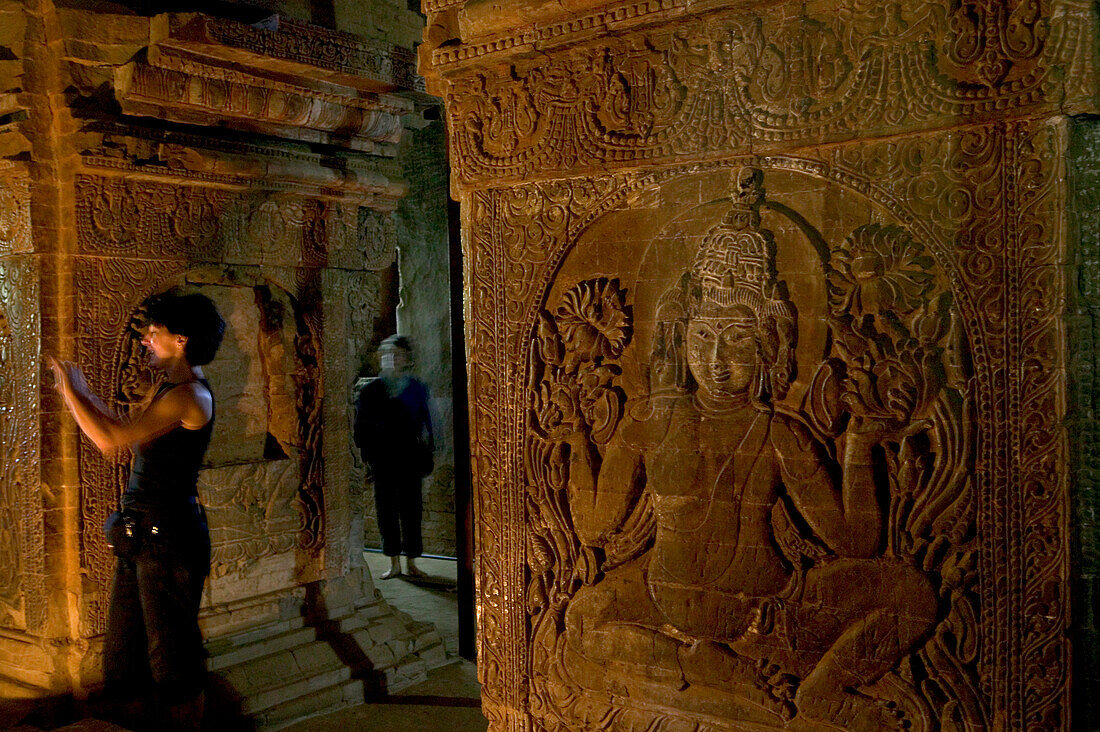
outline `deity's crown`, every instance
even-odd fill
[[[702,300],[722,306],[745,305],[759,317],[775,309],[777,302],[773,300],[773,292],[776,286],[775,249],[774,239],[770,231],[761,227],[759,208],[764,199],[763,174],[758,168],[743,167],[737,171],[734,179],[733,206],[720,223],[708,232],[696,255],[691,272],[696,285],[701,288]]]

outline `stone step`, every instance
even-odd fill
[[[216,671],[295,647],[316,640],[316,630],[310,627],[299,627],[292,630],[268,637],[264,637],[245,643],[233,643],[216,648],[207,647],[209,655],[208,666],[211,671]]]
[[[269,709],[286,704],[302,697],[312,696],[331,688],[342,687],[351,681],[352,669],[345,665],[327,643],[315,640],[299,646],[277,651],[222,670],[219,674],[240,697],[240,712],[247,716],[256,717],[266,714]]]
[[[364,701],[365,685],[374,694],[381,690],[393,693],[425,679],[428,670],[448,662],[442,638],[431,623],[418,622],[380,602],[354,608],[316,626],[293,625],[267,628],[265,632],[218,639],[207,645],[211,652],[209,667],[232,689],[242,717],[253,720],[259,729],[278,729],[310,715]]]
[[[298,700],[302,701],[302,706],[309,706],[317,701],[316,696],[353,681],[361,686],[363,681],[351,679],[351,669],[345,666],[341,666],[299,679],[291,683],[276,685],[254,695],[243,698],[241,710],[246,715],[254,717],[266,716],[270,709]]]
[[[209,653],[221,653],[224,649],[242,646],[301,629],[305,626],[305,619],[299,616],[289,618],[270,623],[242,632],[216,637],[205,643]]]
[[[353,679],[341,684],[323,689],[273,706],[255,715],[252,719],[257,728],[265,730],[278,730],[307,718],[329,713],[334,710],[364,703],[363,680]]]

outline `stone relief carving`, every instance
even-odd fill
[[[32,250],[31,233],[29,177],[13,174],[0,165],[0,254],[25,253]]]
[[[320,90],[268,79],[236,69],[202,63],[192,58],[154,49],[145,62],[121,67],[116,75],[115,86],[119,101],[126,113],[158,116],[184,122],[208,122],[213,115],[229,124],[253,130],[263,130],[303,140],[332,143],[334,133],[348,139],[372,152],[382,152],[369,143],[398,143],[402,132],[400,117],[408,108],[373,98],[364,98],[353,89],[342,87]]]
[[[201,48],[214,54],[238,58],[241,51],[265,58],[266,63],[284,64],[289,62],[311,70],[306,76],[317,77],[317,70],[324,69],[338,75],[338,79],[361,88],[387,90],[396,87],[407,89],[418,89],[414,54],[409,50],[379,41],[374,41],[281,16],[277,30],[260,29],[244,23],[198,14],[175,14],[169,15],[161,44],[189,48]]]
[[[36,307],[39,290],[34,263],[24,258],[6,258],[0,265],[0,299],[4,304],[0,311],[0,449],[3,455],[3,466],[0,470],[0,566],[0,627],[40,632],[46,619],[45,559],[44,527],[40,512],[43,504],[50,506],[52,498],[39,492],[40,478],[37,472],[39,441],[33,437],[39,412],[37,399],[39,382],[35,352],[28,344],[36,343],[39,329]]]
[[[212,573],[216,576],[245,571],[260,558],[296,549],[315,549],[323,543],[321,487],[316,474],[319,444],[316,392],[316,358],[313,335],[298,331],[304,325],[294,298],[276,286],[263,282],[251,285],[202,285],[203,292],[215,300],[229,324],[228,341],[207,371],[214,383],[221,408],[213,445],[200,476],[200,493],[208,510],[212,535]],[[119,375],[120,408],[138,408],[155,387],[152,373],[141,356],[140,337],[141,307],[131,317]],[[217,435],[234,434],[233,444],[218,445]],[[244,400],[258,402],[250,408]]]
[[[470,70],[465,65],[483,46],[446,44],[433,51],[433,63],[444,81],[439,92],[447,101],[456,173],[463,184],[529,176],[535,171],[574,171],[629,161],[651,161],[763,145],[810,139],[842,139],[878,130],[919,129],[935,121],[1004,115],[1006,111],[1048,106],[1064,97],[1064,87],[1093,77],[1085,31],[1092,11],[1074,2],[1058,3],[1059,13],[1046,13],[1036,1],[960,3],[933,1],[882,6],[858,2],[807,8],[803,15],[721,16],[680,21],[663,29],[647,28],[544,55],[522,56],[521,48],[553,46],[552,38],[495,39],[484,44],[485,54],[507,56],[511,65]],[[1060,68],[1075,68],[1078,77],[1065,83]],[[560,24],[562,35],[574,32],[577,20]]]
[[[963,380],[952,383],[943,359],[952,324],[950,297],[935,281],[924,247],[900,226],[865,225],[831,250],[827,271],[832,345],[798,411],[782,404],[796,368],[797,314],[775,270],[772,233],[760,227],[759,208],[764,198],[760,170],[742,169],[730,212],[706,235],[690,271],[662,297],[656,316],[649,392],[624,411],[616,364],[630,338],[630,311],[616,282],[584,281],[565,293],[554,317],[544,312],[532,358],[536,439],[528,451],[535,512],[543,517],[528,545],[535,646],[534,670],[547,676],[546,697],[573,713],[573,721],[615,717],[656,723],[663,715],[622,703],[601,707],[578,688],[639,699],[659,692],[660,706],[778,726],[795,717],[848,729],[935,728],[943,722],[978,730],[986,721],[974,671],[976,643],[960,649],[952,639],[976,636],[970,424]],[[941,698],[926,699],[931,684]]]
[[[354,240],[359,267],[368,270],[380,270],[390,266],[395,261],[397,249],[397,237],[396,224],[392,215],[362,207],[358,209],[355,231],[357,235]]]
[[[1069,724],[1069,495],[1065,416],[1065,122],[1052,115],[1095,111],[1094,9],[1078,2],[907,2],[879,7],[860,2],[704,10],[678,0],[577,5],[568,19],[554,3],[534,4],[527,23],[496,17],[488,4],[430,0],[424,59],[434,89],[447,101],[456,186],[464,197],[471,396],[479,534],[480,673],[491,728],[518,732],[528,725],[646,728],[654,717],[629,693],[629,664],[600,679],[617,691],[584,688],[571,674],[586,659],[567,617],[588,618],[568,603],[656,554],[650,473],[601,552],[586,554],[567,499],[573,453],[533,421],[538,393],[579,411],[556,371],[556,310],[573,286],[612,280],[632,313],[633,335],[618,359],[602,358],[601,368],[622,370],[602,386],[623,400],[622,431],[652,387],[627,378],[648,352],[658,306],[630,276],[636,238],[562,277],[570,246],[594,246],[587,234],[629,210],[651,208],[674,215],[691,190],[673,181],[723,167],[730,158],[765,171],[771,184],[761,210],[774,217],[784,204],[820,234],[821,287],[859,278],[854,263],[888,259],[920,245],[927,260],[911,270],[934,273],[927,303],[949,291],[950,328],[939,347],[940,393],[952,406],[924,432],[874,447],[884,524],[903,528],[880,538],[880,548],[929,579],[939,598],[931,625],[879,680],[856,694],[892,698],[902,723],[952,729],[1066,729]],[[810,426],[811,445],[824,446],[840,489],[849,478],[843,460],[853,419],[833,425],[837,412],[821,396],[853,375],[852,358],[880,364],[905,352],[898,339],[921,340],[916,318],[873,316],[877,336],[864,345],[835,312],[855,290],[845,290],[816,313],[799,312],[797,352],[805,354],[812,323],[829,321],[830,347],[816,362],[798,361],[801,380],[774,411]],[[951,458],[969,466],[954,530],[941,518],[930,535],[906,535],[926,507],[905,494],[897,477],[935,470],[951,435],[949,415],[962,426]],[[872,214],[842,230],[830,228],[834,199],[783,199],[785,171],[862,196]],[[810,527],[789,509],[793,533],[785,533],[804,558],[829,542],[805,542]],[[647,697],[667,711],[689,697],[657,677]],[[921,282],[898,280],[869,296],[904,301]],[[598,486],[611,446],[586,439]],[[873,414],[893,407],[855,389]],[[796,672],[784,704],[794,704],[805,679]],[[818,723],[801,709],[786,726]],[[626,550],[652,531],[639,557]],[[540,429],[546,455],[531,446]],[[939,311],[931,310],[920,321],[929,328]],[[562,560],[576,551],[578,572]],[[915,370],[896,367],[884,381]],[[747,683],[746,696],[768,694]]]
[[[784,172],[821,181],[834,181],[890,215],[924,250],[952,294],[953,332],[965,331],[965,344],[945,343],[943,364],[955,389],[965,394],[974,434],[969,439],[975,519],[977,560],[959,593],[978,615],[964,644],[942,612],[925,645],[898,667],[944,668],[942,648],[960,647],[968,680],[959,686],[957,671],[926,678],[920,691],[940,715],[973,708],[942,703],[949,694],[965,695],[975,682],[988,725],[1038,729],[1062,728],[1067,707],[1067,600],[1064,595],[1069,570],[1064,495],[1065,434],[1051,420],[1065,386],[1056,345],[1066,296],[1056,266],[1065,258],[1060,220],[1059,154],[1065,133],[1060,123],[1023,122],[969,127],[952,136],[919,135],[816,150],[814,155],[766,155],[748,160],[774,176]],[[477,493],[481,630],[479,657],[487,715],[498,729],[520,730],[529,718],[554,719],[555,698],[509,681],[532,673],[533,655],[545,653],[533,640],[527,623],[532,595],[529,537],[521,526],[543,527],[545,519],[514,486],[528,485],[529,452],[517,452],[528,423],[515,423],[510,403],[529,405],[530,393],[514,390],[511,384],[529,383],[524,370],[511,366],[528,362],[539,311],[560,301],[542,304],[537,294],[550,287],[565,251],[586,231],[625,208],[669,206],[692,185],[673,193],[669,182],[723,168],[724,163],[696,163],[639,174],[534,183],[523,187],[470,193],[467,199],[468,270],[471,408]],[[970,350],[972,375],[965,390],[958,387],[960,356],[962,344]],[[858,225],[830,233],[822,250],[838,249]],[[1032,671],[1018,678],[1012,659],[1025,657]],[[1020,382],[1012,365],[1027,363],[1029,378]],[[651,320],[656,309],[633,313],[636,319]],[[1004,265],[1012,260],[1034,263],[1016,270]],[[819,364],[804,365],[800,373],[807,379]],[[1019,594],[1004,593],[1005,581],[1020,587]],[[771,195],[764,203],[768,210],[781,207]],[[619,364],[627,367],[639,357],[629,353]],[[956,685],[956,691],[942,692],[939,684]]]
[[[77,209],[79,241],[83,252],[99,254],[128,254],[139,241],[155,256],[204,262],[223,261],[241,264],[260,261],[267,265],[323,265],[331,258],[334,265],[379,270],[391,264],[395,251],[395,226],[390,215],[359,206],[355,201],[325,202],[303,196],[270,191],[250,192],[140,180],[118,176],[107,177],[80,175],[77,179],[78,200]]]
[[[83,251],[88,253],[126,255],[140,242],[154,256],[178,258],[185,257],[213,261],[219,253],[220,215],[234,197],[231,192],[215,188],[178,186],[128,178],[78,175],[76,184],[78,240]]]
[[[20,502],[17,482],[10,473],[15,466],[15,460],[6,459],[4,472],[8,474],[0,477],[0,560],[0,607],[7,611],[0,625],[12,625],[12,612],[21,611],[22,537],[18,535]],[[13,389],[12,336],[8,317],[5,309],[0,308],[0,406],[0,439],[6,453],[14,443],[9,432],[7,415],[15,406]]]
[[[33,491],[37,490],[37,481],[30,469],[36,453],[26,441],[31,432],[27,421],[35,419],[37,404],[30,396],[38,381],[21,350],[30,342],[28,330],[36,321],[29,306],[38,292],[33,277],[28,276],[27,261],[11,256],[32,251],[29,178],[14,166],[0,161],[0,255],[7,255],[0,266],[0,365],[0,449],[3,453],[3,467],[0,471],[0,553],[0,628],[38,628],[44,611],[42,528],[34,508]]]

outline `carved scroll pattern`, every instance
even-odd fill
[[[996,705],[1011,715],[1009,726],[1021,729],[1063,723],[1066,663],[1035,662],[1023,676],[1034,689],[1020,696],[1007,692],[1014,673],[1013,659],[1026,652],[1036,658],[1065,658],[1069,648],[1061,634],[1067,623],[1067,598],[1061,597],[1068,574],[1066,550],[1068,513],[1064,503],[1065,434],[1061,429],[1039,428],[1052,423],[1051,414],[1064,414],[1064,381],[1056,344],[1063,342],[1060,315],[1065,307],[1065,285],[1054,267],[1064,260],[1064,236],[1056,210],[1062,200],[1055,161],[1061,159],[1064,135],[1058,124],[1016,123],[971,128],[951,142],[916,139],[836,150],[833,161],[876,182],[886,197],[906,204],[923,227],[957,250],[958,280],[954,292],[968,295],[973,308],[966,318],[975,358],[978,412],[991,426],[980,433],[977,469],[982,485],[979,524],[993,535],[1020,537],[1025,524],[1034,528],[1034,538],[1008,544],[983,542],[982,568],[981,581],[983,628],[1009,628],[1009,642],[983,644],[983,694],[1002,690]],[[1023,594],[1009,596],[997,589],[998,571],[1023,582]],[[1023,381],[1010,378],[1011,369],[994,368],[995,363],[1018,364],[1029,374]],[[1043,608],[1043,622],[1022,622],[1024,608]],[[928,165],[931,158],[945,161],[942,165]]]
[[[77,290],[97,294],[78,309],[76,362],[82,365],[91,390],[103,396],[111,408],[121,410],[135,395],[138,387],[120,354],[127,353],[136,359],[138,355],[132,348],[128,320],[135,304],[181,273],[185,263],[168,261],[122,260],[109,258],[77,258],[74,276]],[[101,591],[85,594],[84,621],[88,636],[105,632],[108,595],[113,558],[102,532],[103,523],[124,489],[129,469],[129,454],[104,455],[86,438],[81,436],[79,444],[83,565],[90,581]]]
[[[1065,636],[1070,602],[1067,592],[1069,584],[1068,440],[1062,418],[1067,412],[1064,314],[1067,309],[1067,286],[1060,265],[1066,261],[1065,233],[1061,223],[1066,204],[1064,161],[1067,147],[1065,121],[1043,125],[1020,123],[1009,129],[1011,169],[1019,171],[1019,184],[1009,189],[1008,211],[1013,212],[1009,234],[1013,258],[1018,264],[1011,301],[1019,326],[1011,341],[1013,363],[1019,364],[1023,376],[1013,384],[1013,409],[1019,413],[1012,435],[1013,474],[1017,482],[1011,492],[1009,532],[1019,531],[1018,569],[1024,581],[1017,617],[1022,672],[1026,687],[1022,698],[1010,702],[1022,728],[1035,731],[1065,727],[1070,707],[1068,675],[1070,648]]]
[[[300,471],[301,479],[298,495],[304,520],[299,545],[306,550],[318,553],[326,544],[325,479],[323,437],[324,384],[321,365],[324,355],[321,335],[324,331],[325,316],[322,295],[321,271],[316,269],[299,268],[295,272],[295,324],[296,332],[294,344],[297,365],[293,378],[295,388],[300,440],[302,446]],[[320,226],[310,229],[314,237],[324,236]],[[311,247],[307,231],[306,249]],[[347,537],[336,537],[345,542]]]
[[[480,615],[478,639],[479,678],[486,686],[485,713],[492,723],[503,729],[511,729],[505,709],[516,708],[524,690],[507,681],[516,670],[523,668],[523,653],[514,641],[525,636],[522,621],[511,610],[520,600],[522,571],[511,559],[521,535],[522,504],[505,490],[512,470],[509,450],[514,450],[512,426],[500,418],[499,407],[505,403],[511,368],[498,358],[502,345],[504,300],[501,294],[498,235],[493,229],[493,222],[499,220],[496,200],[488,194],[473,194],[463,206],[472,234],[468,251],[464,252],[466,262],[464,286],[470,300],[470,317],[467,321],[467,337],[472,346],[468,369],[473,471],[486,488],[475,497],[478,520],[476,541],[481,548],[476,577]]]
[[[219,221],[226,206],[235,197],[230,192],[213,188],[176,186],[122,178],[107,178],[82,175],[76,177],[78,241],[83,252],[98,254],[130,255],[138,246],[149,255],[159,258],[188,258],[194,261],[215,261],[218,257]]]
[[[951,140],[925,136],[824,151],[827,162],[776,156],[760,159],[761,166],[791,169],[841,182],[894,212],[898,220],[926,242],[951,285],[973,356],[975,417],[980,427],[973,458],[981,552],[977,565],[981,639],[976,667],[982,697],[991,700],[993,715],[1010,714],[1010,727],[1059,722],[1066,685],[1063,665],[1053,664],[1031,677],[1034,691],[1012,692],[1014,679],[1030,678],[1010,662],[1009,647],[1024,648],[1029,659],[1060,658],[1066,653],[1066,604],[1057,595],[1066,577],[1064,496],[1060,497],[1051,475],[1063,453],[1064,434],[1035,431],[1043,409],[1059,413],[1050,403],[1063,389],[1054,364],[1031,357],[1032,368],[1039,368],[1039,388],[1019,403],[1022,419],[1011,429],[1009,393],[1021,394],[1021,383],[1008,380],[1012,369],[992,368],[995,363],[1010,363],[1059,335],[1059,294],[1025,319],[1008,283],[1046,283],[1063,242],[1049,209],[1057,199],[1057,181],[1047,161],[1057,159],[1058,135],[1040,125],[974,127]],[[471,371],[478,476],[485,479],[479,497],[480,532],[491,545],[479,567],[484,655],[487,708],[506,716],[512,686],[503,679],[522,677],[530,668],[508,651],[538,641],[519,630],[503,588],[516,580],[506,558],[522,554],[536,576],[545,567],[545,546],[508,536],[512,523],[505,486],[523,484],[500,473],[520,470],[503,451],[500,433],[511,424],[517,437],[526,432],[515,411],[502,405],[528,403],[520,393],[501,394],[499,378],[486,364],[521,360],[533,326],[503,328],[501,293],[516,260],[543,261],[540,280],[522,292],[543,292],[576,227],[549,242],[538,238],[557,223],[521,216],[503,221],[500,193],[474,193],[467,228],[472,233],[468,290],[471,294],[470,344],[477,363]],[[1031,476],[1048,472],[1010,508],[1003,487],[1012,482],[1007,435],[1020,428],[1018,460]],[[1012,230],[1026,231],[1021,254],[1038,265],[1025,270],[1006,261],[1006,233],[990,223],[1008,219]],[[519,247],[515,257],[505,257],[502,231],[537,231],[538,249]],[[995,537],[1019,536],[1023,519],[1035,515],[1045,527],[1033,540],[1003,546]],[[1008,600],[996,589],[1015,576],[1024,581],[1024,592]],[[1022,606],[1049,609],[1040,625],[1022,624]],[[590,209],[608,210],[632,181],[620,179],[618,193],[591,204]],[[517,315],[526,305],[527,323],[536,323],[536,300],[507,305]],[[1023,204],[1018,215],[1008,216],[1006,206],[1018,196]],[[650,181],[700,168],[689,166],[649,177]],[[1010,644],[992,636],[993,628],[1009,628]],[[527,196],[537,196],[541,183],[527,187]],[[1020,181],[1012,173],[1020,170],[1031,171]],[[536,692],[531,698],[532,710],[541,703]],[[585,226],[589,220],[582,211],[576,220]]]
[[[3,535],[0,565],[0,627],[42,632],[46,621],[45,556],[43,509],[54,507],[53,494],[40,492],[39,442],[35,437],[39,417],[37,348],[38,338],[38,289],[36,268],[30,260],[9,258],[0,263],[0,299],[5,305],[0,311],[0,448],[3,452],[3,467],[0,472],[0,531]]]
[[[355,253],[348,258],[356,269],[381,270],[392,265],[396,257],[397,245],[397,228],[392,215],[361,207],[357,213],[353,210],[349,211],[348,215],[356,217],[354,221],[350,220],[346,224],[348,231],[355,235],[347,237],[349,248]]]
[[[0,168],[0,254],[26,253],[32,251],[30,203],[29,178]]]
[[[805,16],[727,17],[682,23],[675,29],[638,32],[557,54],[549,60],[516,61],[513,70],[460,72],[447,78],[445,89],[457,175],[464,183],[522,179],[534,172],[596,169],[608,164],[704,155],[765,144],[812,139],[842,139],[876,132],[917,130],[940,120],[952,121],[1056,104],[1063,96],[1060,68],[1069,65],[1086,78],[1095,78],[1083,32],[1092,12],[1083,4],[1024,0],[959,4],[938,0],[885,7],[859,2],[808,10]]]
[[[137,244],[149,256],[198,262],[260,263],[283,266],[320,265],[326,263],[331,245],[342,266],[373,268],[386,259],[391,239],[384,236],[361,242],[362,227],[357,206],[344,203],[324,203],[310,198],[271,192],[241,192],[209,187],[172,184],[119,177],[77,176],[77,207],[78,239],[83,253],[131,256]],[[386,234],[384,221],[375,227]]]

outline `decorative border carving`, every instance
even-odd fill
[[[271,80],[238,70],[208,64],[180,54],[152,49],[146,62],[121,67],[116,74],[116,94],[124,112],[184,122],[209,124],[212,117],[231,126],[252,131],[259,130],[315,142],[335,142],[338,135],[341,144],[383,154],[390,151],[374,143],[398,144],[403,130],[400,116],[411,111],[412,105],[392,96],[387,103],[376,98],[365,98],[352,89],[335,87],[330,91],[319,91],[295,84]]]
[[[1060,271],[1065,245],[1060,212],[1063,201],[1061,164],[1066,144],[1063,123],[1013,122],[965,128],[954,136],[920,135],[848,147],[822,148],[815,155],[764,155],[741,160],[679,166],[641,175],[535,183],[510,189],[470,192],[463,201],[467,239],[466,291],[469,299],[470,400],[479,523],[480,668],[486,712],[494,730],[521,730],[531,723],[528,652],[532,644],[525,616],[526,517],[522,447],[527,433],[523,363],[539,307],[558,265],[580,232],[596,218],[664,181],[712,168],[744,163],[767,169],[786,169],[834,182],[861,194],[922,235],[950,280],[973,353],[979,430],[975,478],[979,495],[981,644],[978,670],[994,724],[1005,729],[1062,729],[1068,725],[1067,659],[1068,513],[1065,482],[1066,436],[1057,415],[1066,414],[1063,358],[1065,289]]]
[[[672,10],[683,11],[689,6],[688,0],[632,0],[626,3],[616,3],[587,14],[572,14],[565,20],[534,23],[520,32],[510,32],[482,42],[434,49],[431,54],[432,65],[441,68],[463,62],[509,53],[538,49],[543,50],[578,33],[607,33],[653,20],[652,15],[665,21]],[[425,12],[432,14],[464,4],[463,2],[448,2],[434,3],[429,0],[425,4]],[[555,11],[559,6],[553,5]],[[566,14],[559,10],[558,14]]]
[[[367,40],[351,34],[332,30],[280,16],[277,30],[269,30],[230,20],[198,14],[169,14],[166,23],[165,38],[160,44],[202,50],[222,56],[240,56],[242,52],[284,63],[292,63],[315,78],[322,69],[333,73],[336,79],[356,87],[377,90],[388,88],[416,90],[418,79],[415,72],[415,56],[411,50],[376,41]]]
[[[0,402],[5,407],[0,415],[0,447],[3,451],[3,464],[0,468],[0,554],[0,627],[40,633],[45,630],[47,615],[45,528],[42,514],[43,496],[40,490],[40,440],[34,439],[39,423],[39,365],[37,355],[40,335],[38,314],[39,300],[38,272],[34,260],[28,257],[2,257],[0,261],[0,359]]]
[[[1042,4],[1037,0],[959,4],[943,0],[914,1],[887,7],[850,0],[839,7],[826,2],[809,6],[804,14],[792,15],[777,6],[762,17],[723,12],[593,40],[582,34],[582,44],[553,55],[515,55],[511,40],[486,43],[509,64],[449,68],[442,60],[433,68],[448,109],[450,142],[457,181],[462,185],[495,185],[540,176],[593,173],[621,164],[666,162],[780,147],[808,141],[826,142],[934,128],[964,120],[992,119],[1039,112],[1057,113],[1063,103],[1096,106],[1096,73],[1087,26],[1094,21],[1092,8],[1075,0]],[[471,47],[460,45],[436,49],[448,58]],[[564,22],[573,42],[583,30],[571,26]],[[1076,77],[1066,82],[1065,69],[1073,69]]]
[[[376,270],[390,266],[396,253],[396,230],[392,216],[350,203],[321,201],[267,191],[242,191],[131,178],[80,174],[76,178],[78,241],[82,253],[123,256],[131,254],[136,243],[141,243],[143,254],[160,258],[202,262],[244,263],[254,261],[283,266],[332,266]]]

